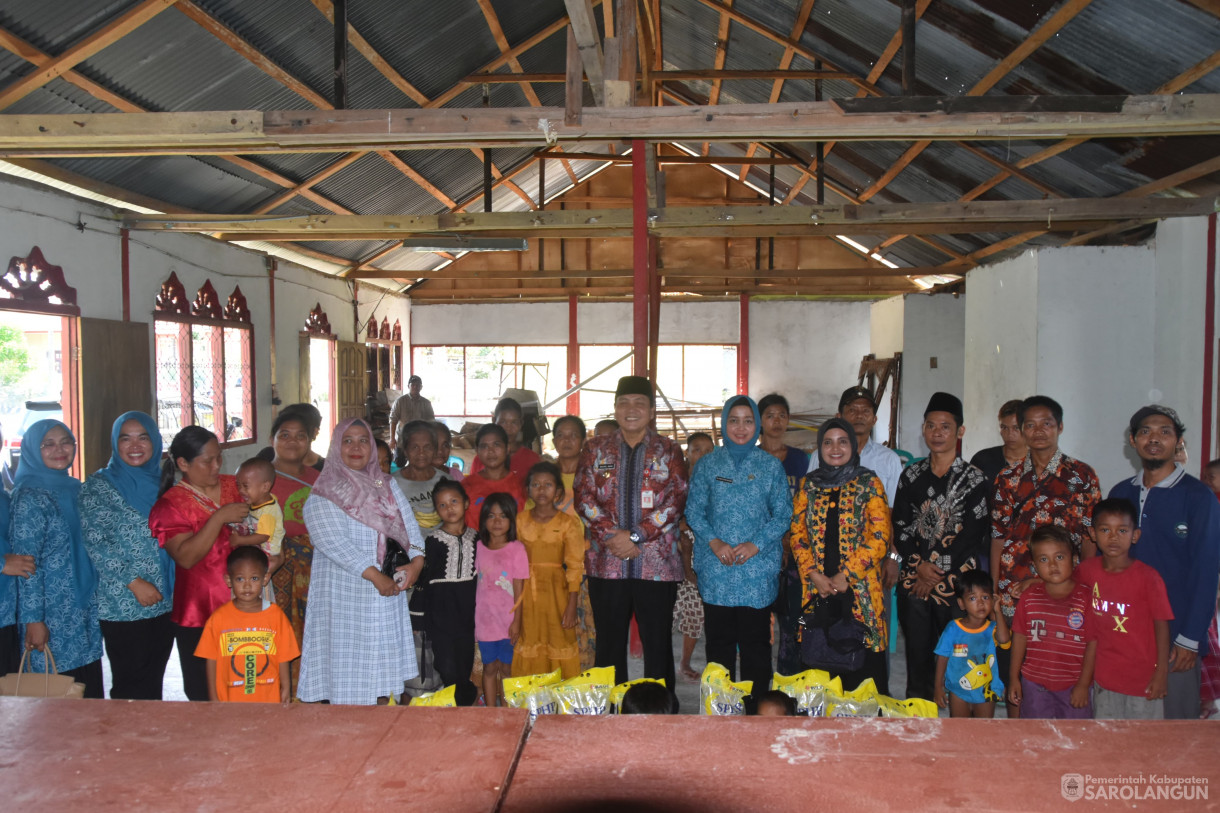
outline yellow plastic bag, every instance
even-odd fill
[[[856,689],[843,693],[827,693],[827,702],[826,717],[861,717],[870,718],[877,717],[879,712],[879,698],[874,681],[866,678]]]
[[[609,696],[609,701],[612,713],[619,713],[623,697],[627,690],[635,685],[649,682],[658,683],[663,686],[666,685],[664,680],[644,678],[640,678],[615,685],[612,689]]]
[[[554,685],[561,682],[561,670],[557,669],[550,673],[507,678],[503,680],[503,691],[506,705],[513,708],[524,708],[529,710],[530,721],[540,714],[558,714],[558,701],[553,690]]]
[[[414,697],[409,701],[409,706],[413,707],[417,706],[424,707],[456,707],[455,693],[456,685],[452,685],[441,689],[435,692],[427,693]]]
[[[701,704],[705,715],[718,716],[739,716],[745,714],[743,698],[752,692],[753,685],[752,681],[731,682],[728,670],[720,664],[708,663],[700,679],[700,690]]]
[[[825,716],[825,696],[828,684],[839,681],[822,670],[811,669],[791,676],[774,673],[771,683],[771,689],[782,691],[792,697],[797,702],[797,715],[818,716]]]
[[[608,712],[611,692],[614,685],[614,667],[609,667],[589,669],[580,675],[559,683],[551,687],[558,701],[559,713],[564,714],[589,715],[603,715]]]
[[[927,718],[936,718],[939,716],[937,707],[934,702],[921,698],[912,698],[904,701],[910,717]]]

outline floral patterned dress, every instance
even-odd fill
[[[809,605],[817,593],[809,574],[824,569],[827,516],[834,502],[838,503],[840,568],[854,592],[853,616],[869,628],[867,647],[874,652],[884,651],[888,644],[887,619],[884,608],[879,568],[887,555],[892,531],[890,511],[880,479],[870,472],[835,489],[820,489],[806,478],[795,497],[790,532],[791,547],[802,581],[803,606]]]

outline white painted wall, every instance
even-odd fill
[[[1148,402],[1163,403],[1177,410],[1187,428],[1186,437],[1189,453],[1189,471],[1198,476],[1200,464],[1216,457],[1215,449],[1201,449],[1201,436],[1206,304],[1205,300],[1208,218],[1164,220],[1158,227],[1155,248],[1155,309],[1156,331],[1153,366],[1153,392],[1148,395]]]
[[[900,295],[872,303],[870,307],[870,352],[878,358],[888,358],[904,350],[905,308],[904,301],[905,297]]]
[[[966,303],[965,296],[910,294],[904,296],[902,389],[898,433],[898,447],[920,457],[926,456],[928,451],[922,437],[923,412],[932,394],[941,390],[962,398],[964,388],[965,366],[965,325]],[[992,422],[982,427],[985,431],[993,431]],[[933,368],[930,361],[934,358],[937,366]]]
[[[836,410],[840,393],[856,382],[860,361],[869,351],[869,302],[799,301],[766,301],[750,303],[750,394],[757,397],[772,392],[779,392],[787,397],[794,412],[813,412],[831,414]]]
[[[416,305],[411,309],[413,319],[410,340],[414,345],[443,345],[566,344],[568,340],[568,305],[564,303],[517,303],[513,304],[470,304]]]
[[[967,432],[963,440],[963,454],[968,459],[980,449],[1000,444],[1000,439],[995,429],[998,409],[1006,400],[1033,395],[1037,385],[1038,325],[1037,253],[1030,251],[1004,262],[973,269],[966,277],[965,337],[963,402]]]
[[[1038,330],[1036,391],[1059,400],[1064,410],[1064,428],[1059,445],[1068,454],[1093,466],[1106,493],[1119,479],[1132,477],[1138,464],[1124,434],[1130,415],[1150,399],[1155,337],[1156,333],[1154,255],[1152,247],[1073,247],[1038,253]]]
[[[82,316],[114,320],[122,319],[121,254],[118,213],[103,206],[23,181],[0,178],[0,193],[6,203],[0,205],[0,258],[27,255],[33,246],[39,246],[49,262],[63,267],[67,283],[75,287]],[[171,272],[176,274],[191,298],[209,278],[223,302],[238,285],[246,297],[252,317],[255,355],[257,449],[266,443],[273,412],[271,372],[269,278],[264,254],[195,235],[145,232],[131,232],[129,260],[132,320],[152,323],[155,297]],[[350,290],[346,282],[280,259],[276,276],[276,327],[278,392],[286,405],[298,399],[298,334],[310,309],[321,303],[338,338],[350,341],[358,337],[353,322]],[[410,328],[409,299],[365,283],[360,289],[360,318],[365,321],[376,305],[377,318],[399,319],[406,336]],[[225,470],[232,471],[249,450],[244,448],[229,455]],[[145,410],[153,405],[132,405]],[[150,328],[150,359],[153,341]]]

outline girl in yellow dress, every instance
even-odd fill
[[[565,492],[560,471],[552,462],[540,462],[531,468],[527,477],[528,493],[534,505],[520,514],[517,521],[518,539],[526,546],[530,567],[530,578],[525,587],[522,608],[522,634],[516,646],[512,667],[513,676],[547,673],[559,667],[565,680],[580,674],[580,655],[576,635],[577,610],[586,546],[583,526],[575,517],[558,509],[557,504],[563,500]]]

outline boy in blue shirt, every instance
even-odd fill
[[[948,707],[952,717],[993,718],[996,702],[1005,695],[996,660],[996,645],[1007,649],[1010,645],[1009,627],[999,607],[990,574],[979,570],[968,570],[959,575],[956,587],[957,602],[967,617],[953,621],[945,628],[934,651],[937,656],[934,699],[940,708]]]

